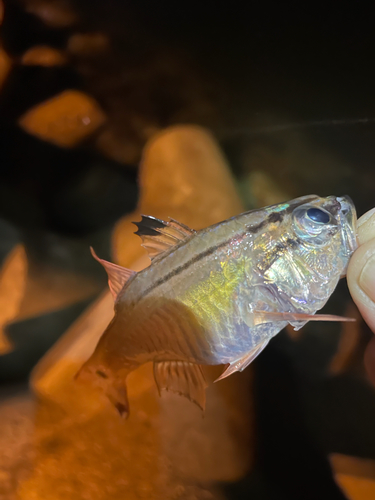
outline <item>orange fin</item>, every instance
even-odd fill
[[[108,275],[108,284],[114,299],[116,301],[118,295],[126,283],[130,278],[136,274],[136,272],[131,270],[107,261],[99,258],[96,254],[92,247],[90,247],[91,253],[94,258],[104,267]]]
[[[207,385],[200,365],[193,363],[181,361],[163,361],[161,362],[154,362],[154,377],[160,394],[162,390],[171,391],[184,396],[196,404],[204,411],[206,398],[205,391]]]
[[[279,312],[259,311],[255,311],[248,314],[247,320],[248,320],[247,324],[251,327],[261,324],[272,322],[279,322],[318,321],[340,321],[340,322],[357,321],[353,318],[348,318],[339,316],[323,314],[309,314],[299,313]]]
[[[258,345],[243,357],[231,363],[222,374],[222,375],[215,380],[216,382],[225,378],[229,376],[237,371],[242,371],[261,353],[268,344],[269,340],[267,339]]]
[[[147,251],[151,260],[152,260],[195,233],[195,231],[171,218],[168,222],[149,216],[142,215],[142,220],[139,222],[134,222],[138,229],[135,233],[141,237],[142,241],[142,245]]]

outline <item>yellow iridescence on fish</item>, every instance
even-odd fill
[[[246,368],[276,334],[289,323],[297,329],[312,320],[349,320],[333,316],[315,314],[326,302],[345,273],[349,259],[357,245],[355,231],[356,217],[355,208],[349,198],[332,196],[325,198],[311,195],[259,210],[250,211],[197,232],[174,220],[164,221],[146,216],[136,226],[152,261],[151,266],[137,273],[95,257],[107,270],[110,288],[115,300],[115,316],[100,340],[94,353],[77,375],[81,378],[88,377],[102,388],[121,415],[127,416],[129,409],[125,381],[127,375],[143,363],[153,360],[155,380],[160,391],[164,389],[180,393],[204,409],[206,384],[201,369],[202,365],[229,364],[220,379]]]

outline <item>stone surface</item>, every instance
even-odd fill
[[[335,479],[338,484],[349,500],[373,500],[375,497],[375,461],[373,460],[350,456],[336,453],[330,456],[330,460],[334,473]]]
[[[33,398],[25,386],[16,386],[6,390],[2,389],[0,392],[0,413],[1,417],[0,434],[1,451],[0,452],[0,500],[18,500],[17,490],[18,484],[27,477],[33,452],[32,447],[32,440],[34,425],[34,412],[35,408]]]
[[[66,56],[60,51],[48,46],[39,45],[31,48],[25,52],[21,59],[21,63],[24,65],[37,66],[50,67],[62,65],[67,62]]]
[[[3,264],[0,274],[0,356],[12,350],[12,346],[4,331],[6,324],[15,319],[19,313],[25,290],[28,263],[25,251],[23,245],[17,245],[11,252]]]
[[[42,139],[63,147],[72,147],[93,133],[99,127],[104,123],[105,117],[95,100],[81,92],[73,90],[68,90],[28,110],[19,120],[19,124],[25,131]]]
[[[66,28],[75,24],[77,20],[77,16],[67,0],[30,0],[32,1],[25,0],[25,5],[27,12],[32,13],[44,22],[49,27],[58,29],[61,28]]]
[[[107,291],[69,330],[35,369],[31,382],[39,402],[34,434],[37,445],[32,474],[19,487],[20,498],[29,500],[47,497],[51,500],[67,498],[73,499],[162,499],[173,498],[200,499],[223,498],[217,483],[224,481],[235,481],[248,471],[252,461],[252,411],[248,395],[251,383],[251,370],[210,386],[207,393],[207,410],[204,418],[196,407],[183,398],[168,393],[159,399],[150,366],[146,365],[129,376],[128,385],[131,413],[127,421],[122,420],[103,396],[89,385],[74,384],[73,375],[91,352],[113,313],[112,297]],[[166,131],[155,138],[146,149],[140,173],[141,195],[138,211],[161,217],[172,216],[196,228],[206,226],[240,212],[242,208],[226,164],[212,136],[202,129],[194,127],[178,127]],[[134,229],[128,216],[118,224],[114,234],[114,251],[121,264],[140,270],[149,263],[136,236],[128,237]],[[211,383],[220,372],[220,367],[213,367],[206,374]]]
[[[3,85],[10,71],[11,67],[11,60],[0,44],[0,90]]]
[[[77,33],[69,37],[67,44],[67,50],[72,54],[76,56],[87,56],[101,54],[109,50],[110,44],[108,38],[104,34],[100,33]]]

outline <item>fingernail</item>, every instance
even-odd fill
[[[362,289],[371,300],[375,302],[375,256],[372,256],[367,262],[364,267],[360,275],[359,280],[359,284]]]

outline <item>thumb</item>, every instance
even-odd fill
[[[353,299],[366,322],[375,333],[375,208],[358,219],[357,228],[357,232],[359,247],[354,253],[350,260],[347,272],[347,280],[349,289]]]
[[[353,299],[365,321],[375,334],[375,209],[372,209],[359,219],[357,225],[359,247],[354,253],[348,266],[347,277],[348,286]],[[375,386],[375,338],[373,338],[368,345],[365,353],[364,362],[371,381]]]

